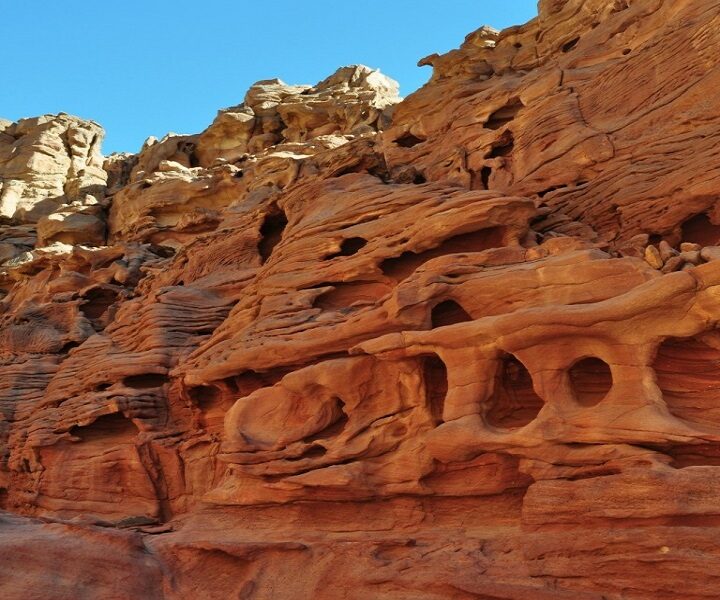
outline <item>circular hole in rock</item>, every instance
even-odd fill
[[[107,312],[111,305],[117,301],[118,295],[114,290],[98,287],[86,291],[82,298],[83,302],[80,306],[80,310],[87,319],[92,320],[97,320],[102,318]]]
[[[544,405],[543,401],[534,390],[532,377],[523,363],[512,355],[507,355],[501,359],[496,372],[493,392],[488,402],[485,419],[488,424],[495,427],[505,429],[516,429],[526,426],[534,420]]]
[[[368,244],[366,239],[359,237],[346,238],[341,244],[340,250],[325,257],[325,260],[329,260],[340,256],[347,257],[355,255]]]
[[[586,407],[598,405],[607,395],[612,388],[613,382],[611,370],[608,364],[596,357],[588,357],[578,361],[569,369],[569,378],[576,401],[581,405]]]

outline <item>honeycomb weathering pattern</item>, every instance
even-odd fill
[[[430,83],[402,101],[394,81],[364,66],[345,67],[313,87],[262,80],[200,134],[149,139],[138,155],[100,156],[101,127],[64,114],[0,123],[0,586],[3,598],[273,599],[571,600],[715,599],[720,567],[720,207],[718,200],[720,0],[541,0],[537,20],[500,32],[481,27],[457,50],[420,61],[434,69]]]

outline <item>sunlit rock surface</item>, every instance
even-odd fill
[[[402,101],[394,81],[364,66],[345,67],[313,87],[270,80],[254,84],[240,105],[223,110],[204,132],[148,140],[138,155],[99,156],[100,126],[63,114],[0,124],[0,590],[4,598],[280,599],[567,600],[716,599],[720,558],[720,207],[717,201],[720,34],[720,2],[708,0],[541,0],[537,20],[500,32],[484,26],[468,36],[460,49],[420,60],[434,70],[429,84]]]

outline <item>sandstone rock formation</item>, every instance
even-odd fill
[[[345,67],[312,88],[263,80],[201,133],[148,140],[139,154],[99,158],[100,127],[63,114],[0,124],[0,447],[0,586],[3,598],[280,599],[574,600],[715,599],[720,561],[720,206],[715,188],[720,101],[714,94],[720,46],[716,0],[540,0],[538,19],[506,31],[480,28],[457,50],[420,61],[434,69],[430,83],[402,101],[394,82],[364,66]]]
[[[0,216],[9,219],[35,220],[39,217],[52,213],[57,207],[74,202],[84,203],[88,195],[103,196],[107,176],[102,167],[102,157],[99,151],[104,131],[96,124],[63,113],[22,120],[14,124],[4,120],[0,121]]]

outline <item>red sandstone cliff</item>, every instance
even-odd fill
[[[500,33],[482,27],[456,51],[422,60],[434,70],[428,85],[401,102],[394,81],[365,67],[345,67],[314,87],[262,81],[200,134],[149,140],[138,155],[100,156],[101,127],[63,114],[0,125],[0,597],[13,599],[195,599],[575,600],[716,599],[720,566],[720,210],[717,187],[720,170],[720,0],[540,0],[538,19]]]

